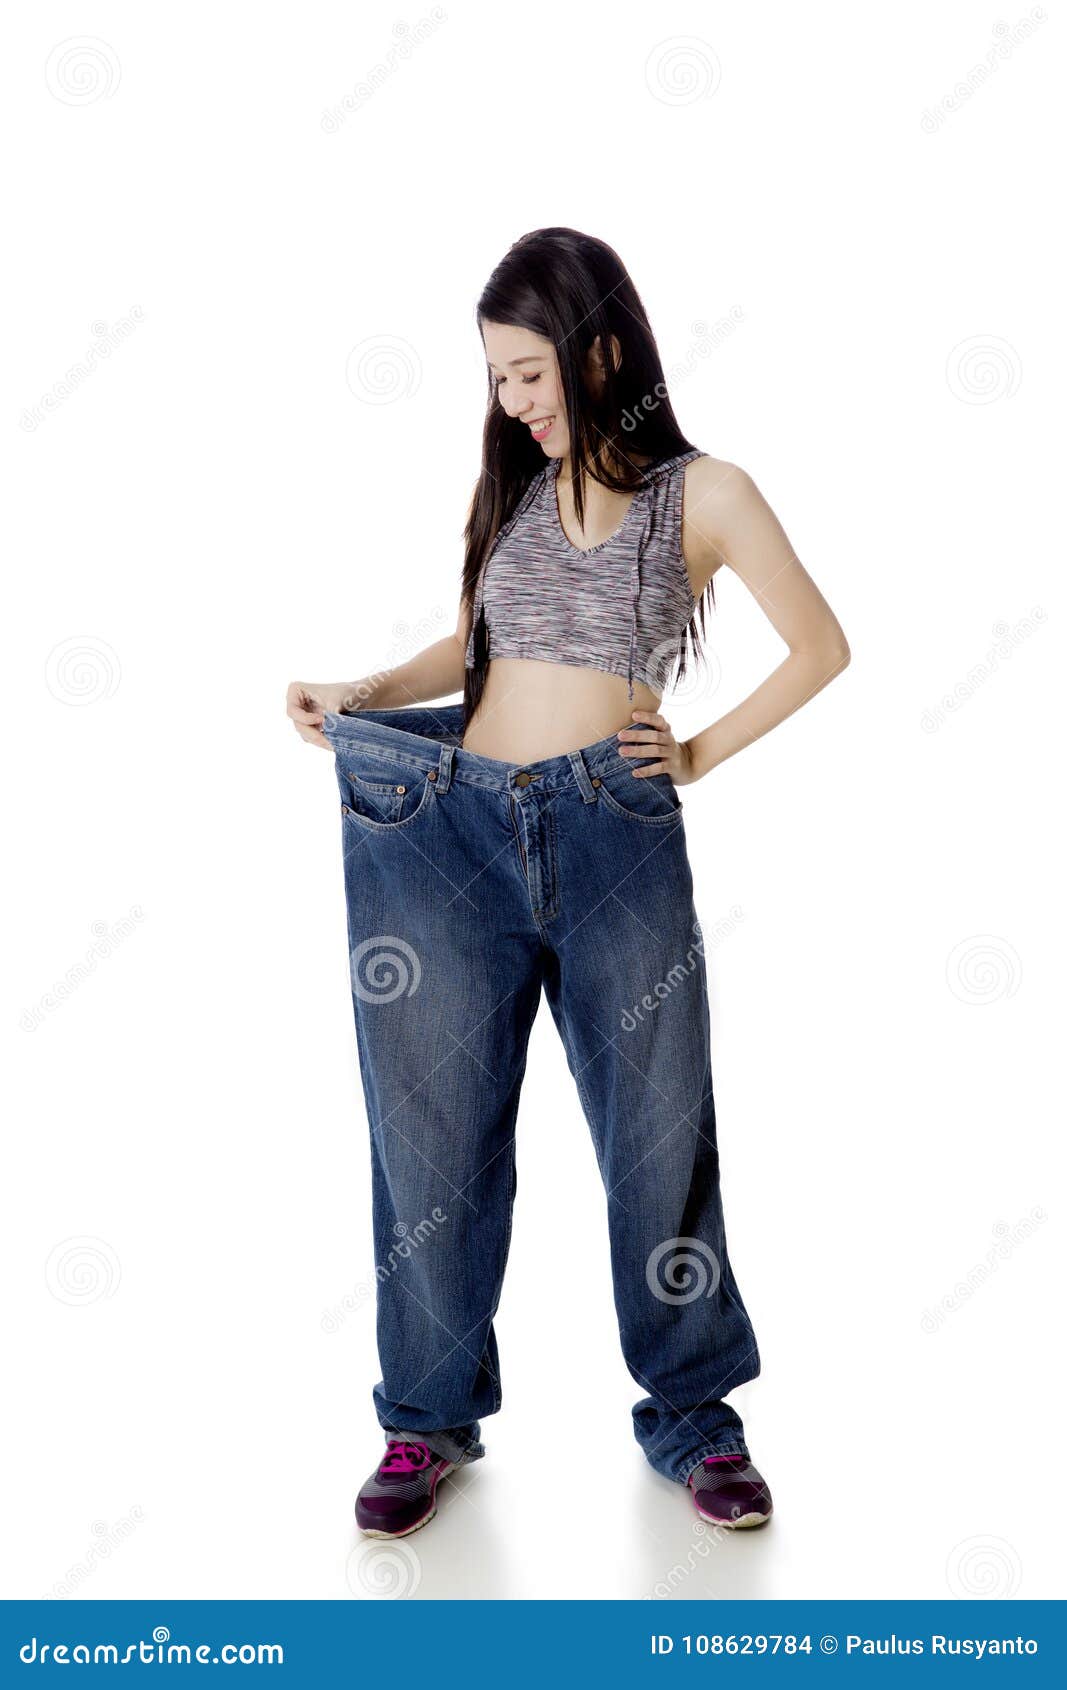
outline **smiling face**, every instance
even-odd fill
[[[495,382],[498,401],[507,415],[529,428],[531,435],[548,457],[565,457],[569,441],[566,412],[555,351],[551,341],[523,328],[486,321],[482,323],[483,341],[490,372]]]

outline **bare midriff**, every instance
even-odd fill
[[[633,710],[657,711],[660,698],[635,678],[633,701],[629,699],[626,677],[595,669],[532,659],[496,658],[490,662],[480,706],[463,739],[463,748],[486,757],[512,763],[528,763],[560,755],[594,743],[630,725]]]

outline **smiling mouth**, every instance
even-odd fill
[[[534,435],[547,433],[555,419],[554,416],[549,416],[530,423],[527,426]]]

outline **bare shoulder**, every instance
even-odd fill
[[[687,514],[698,505],[708,514],[728,518],[730,513],[761,497],[752,476],[737,463],[704,453],[686,466],[684,506]]]
[[[755,481],[745,469],[731,461],[705,454],[686,465],[682,517],[682,548],[694,597],[698,597],[710,579],[722,564],[730,561],[731,542],[764,502]]]

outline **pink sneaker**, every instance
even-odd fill
[[[771,1517],[773,1505],[769,1488],[759,1472],[745,1455],[709,1457],[699,1464],[690,1476],[688,1483],[693,1492],[697,1513],[705,1520],[728,1528],[744,1528],[762,1525]]]
[[[388,1439],[385,1454],[377,1468],[360,1489],[355,1505],[356,1523],[365,1534],[377,1537],[400,1537],[414,1531],[432,1519],[436,1512],[436,1491],[439,1480],[454,1470],[454,1464],[437,1455],[423,1442]]]

